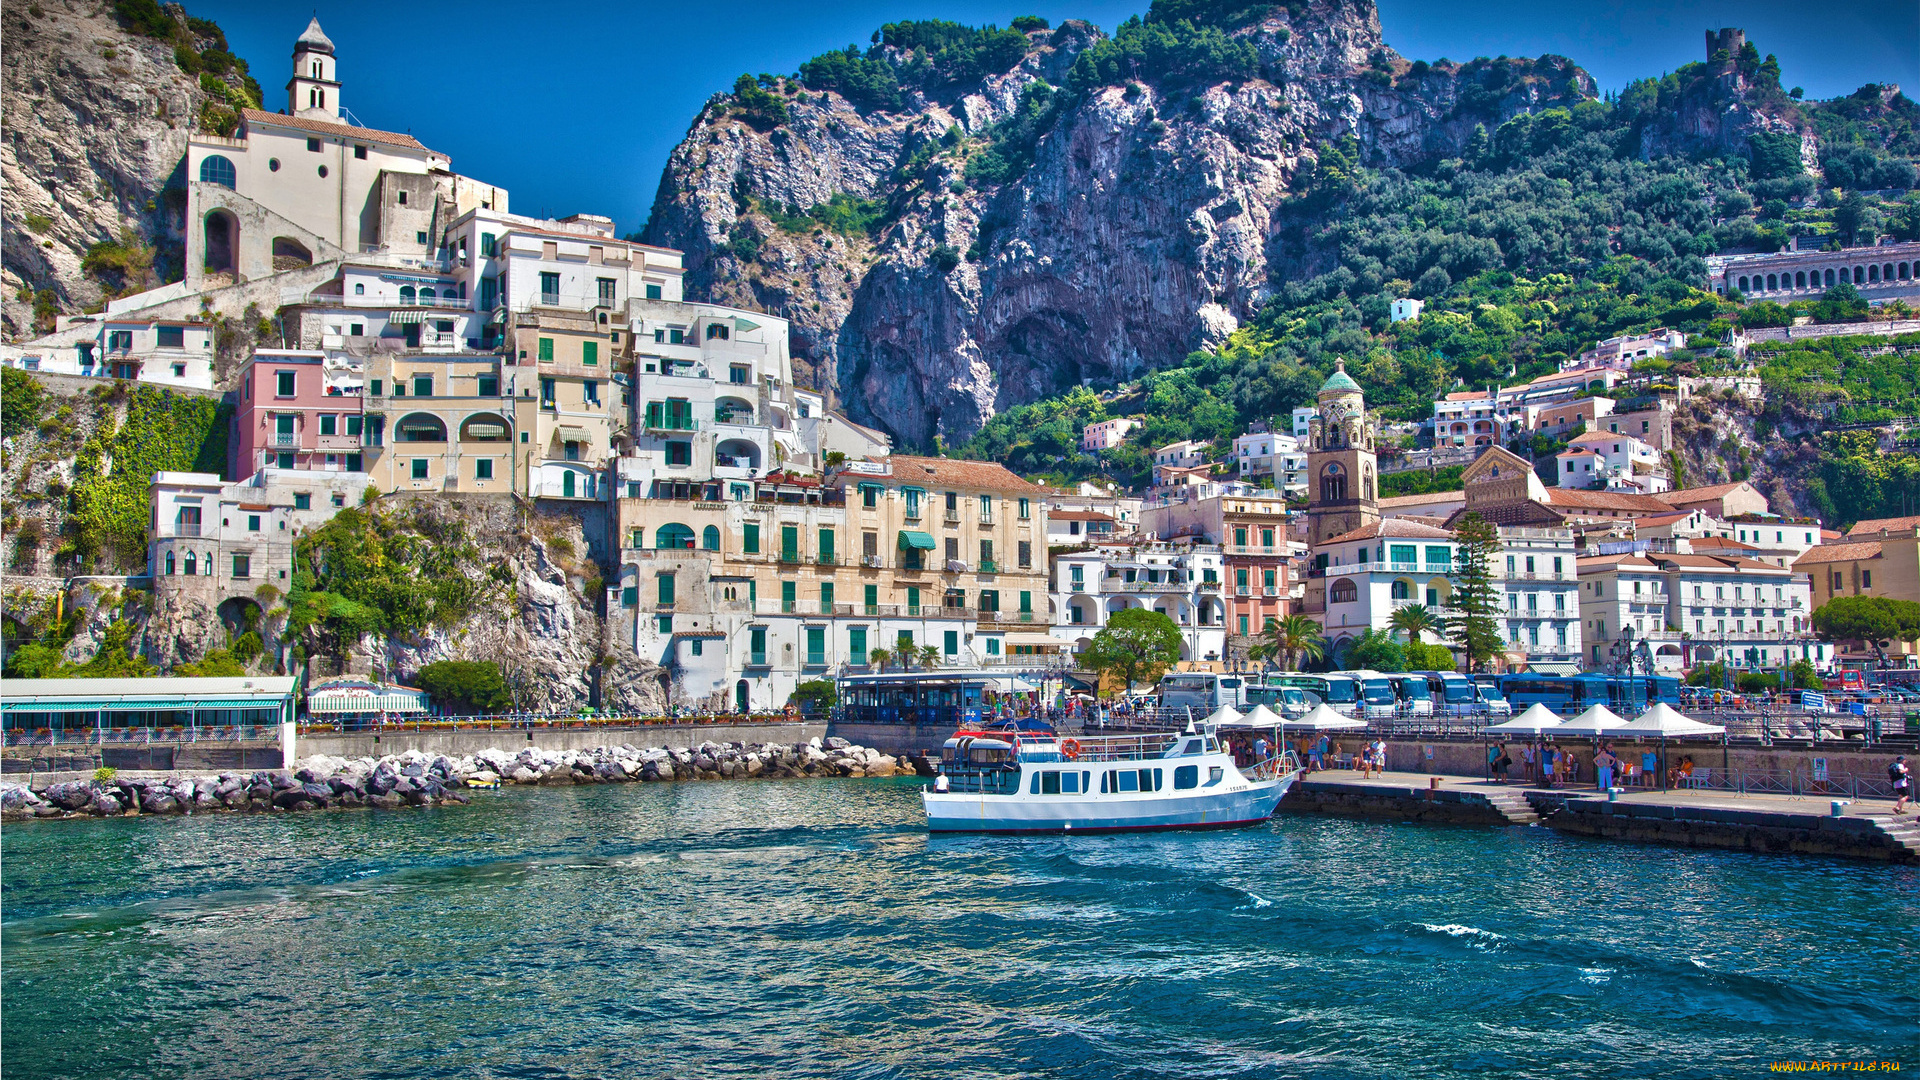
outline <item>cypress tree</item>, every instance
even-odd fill
[[[1476,513],[1470,513],[1462,518],[1455,530],[1458,555],[1452,577],[1454,585],[1454,605],[1460,613],[1451,622],[1448,636],[1465,657],[1469,671],[1483,670],[1485,663],[1502,650],[1503,646],[1496,621],[1499,593],[1493,577],[1493,558],[1500,549],[1496,527]]]

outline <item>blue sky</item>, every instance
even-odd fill
[[[719,5],[554,1],[533,5],[477,0],[457,5],[331,0],[317,8],[248,0],[188,0],[189,12],[218,21],[265,89],[267,109],[283,108],[292,41],[315,13],[338,48],[344,103],[363,124],[410,133],[452,157],[456,170],[510,188],[514,211],[537,214],[605,213],[625,232],[643,225],[667,157],[708,95],[728,88],[741,71],[790,73],[812,55],[853,42],[864,45],[879,24],[909,17],[1004,25],[1017,14],[1086,19],[1109,30],[1146,7],[1145,0],[1071,0],[1067,6],[973,0],[859,0],[820,5],[744,0]],[[1920,6],[1909,0],[1836,0],[1832,2],[1603,0],[1379,0],[1386,42],[1411,59],[1463,61],[1479,55],[1567,55],[1591,72],[1604,90],[1702,58],[1704,29],[1741,25],[1762,52],[1778,54],[1786,86],[1803,86],[1811,98],[1845,94],[1870,81],[1901,83],[1912,96],[1920,86]]]

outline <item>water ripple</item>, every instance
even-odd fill
[[[1915,997],[1889,975],[1911,965],[1920,917],[1920,875],[1911,869],[1566,841],[1545,830],[1456,829],[1300,818],[1228,834],[1051,838],[927,837],[911,783],[817,782],[514,790],[443,811],[32,824],[0,832],[5,1061],[9,1077],[226,1076],[237,1070],[352,1078],[431,1077],[1196,1077],[1728,1076],[1783,1058],[1895,1059],[1918,1043]]]

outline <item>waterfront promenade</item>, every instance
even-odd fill
[[[1571,835],[1698,847],[1847,856],[1902,863],[1920,862],[1920,825],[1914,813],[1894,816],[1890,798],[1826,793],[1739,792],[1720,789],[1623,789],[1612,799],[1589,784],[1546,788],[1517,782],[1504,784],[1479,777],[1394,771],[1365,778],[1359,771],[1336,769],[1315,772],[1302,779],[1281,805],[1281,811],[1444,823],[1542,826]]]

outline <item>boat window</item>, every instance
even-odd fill
[[[1212,766],[1210,772],[1208,786],[1212,786],[1221,782],[1223,778],[1223,766]]]
[[[1154,791],[1160,790],[1163,786],[1163,770],[1157,769],[1141,770],[1143,788],[1147,788]],[[1149,772],[1151,776],[1151,782],[1149,788],[1148,780]]]
[[[1040,774],[1041,781],[1040,794],[1061,794],[1061,773],[1054,771],[1047,771]]]
[[[1182,756],[1189,756],[1204,753],[1204,741],[1201,739],[1191,739],[1186,741],[1182,751]]]
[[[1080,777],[1078,773],[1069,772],[1062,775],[1060,787],[1061,793],[1070,794],[1080,794]]]
[[[1040,774],[1037,770],[1032,776],[1030,784],[1030,793],[1035,795],[1040,794],[1040,789],[1041,781]]]
[[[1193,765],[1177,766],[1174,771],[1174,785],[1176,790],[1194,788],[1198,786],[1198,765]]]
[[[1138,773],[1132,769],[1117,773],[1118,786],[1117,791],[1122,792],[1136,792],[1140,790]]]

